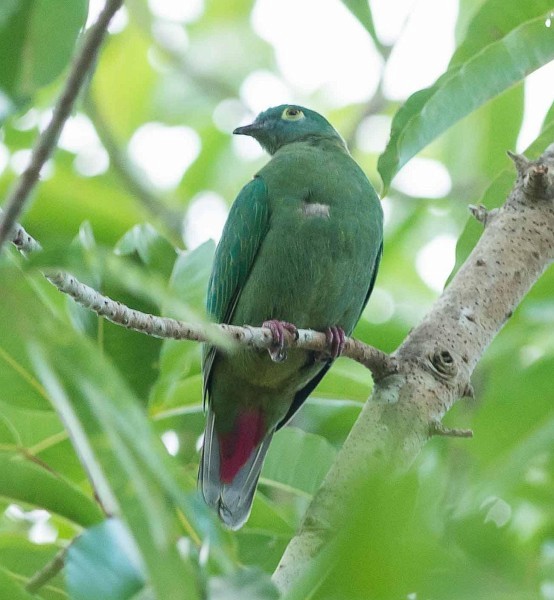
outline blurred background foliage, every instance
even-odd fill
[[[373,386],[368,372],[357,363],[340,358],[290,426],[273,440],[250,521],[237,533],[224,532],[194,493],[203,424],[199,344],[152,339],[100,320],[61,295],[38,273],[38,267],[63,267],[104,293],[140,310],[197,321],[203,318],[203,297],[214,248],[232,198],[266,159],[251,140],[233,139],[229,132],[261,110],[283,102],[303,103],[325,114],[347,140],[354,155],[378,189],[385,181],[386,249],[375,292],[355,334],[359,339],[392,352],[427,310],[478,239],[481,226],[468,218],[467,204],[501,205],[515,177],[505,150],[525,150],[536,158],[554,139],[554,31],[551,0],[506,3],[502,0],[348,0],[218,1],[129,0],[114,19],[95,72],[63,132],[55,155],[45,166],[24,225],[46,250],[29,264],[8,247],[0,260],[0,598],[86,599],[278,598],[269,577]],[[547,270],[488,350],[474,376],[475,400],[461,400],[446,418],[452,426],[473,428],[473,440],[431,439],[407,477],[393,482],[381,475],[360,484],[350,507],[337,507],[343,516],[340,533],[285,598],[554,599],[554,335],[554,273]],[[84,26],[94,21],[102,1],[4,0],[0,6],[0,191],[3,197],[28,162],[32,144],[48,119]],[[67,568],[34,593],[28,580],[80,534],[66,556]],[[392,140],[385,149],[394,114]]]

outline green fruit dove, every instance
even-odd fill
[[[273,345],[269,352],[241,349],[229,354],[205,344],[203,359],[204,397],[207,404],[207,419],[198,483],[206,503],[215,509],[226,526],[238,530],[249,516],[263,461],[274,433],[290,420],[342,352],[345,337],[351,334],[372,292],[382,252],[383,216],[379,198],[360,167],[351,157],[341,136],[322,115],[297,105],[283,105],[263,111],[252,124],[235,129],[234,133],[254,137],[272,158],[240,192],[230,211],[215,257],[207,295],[207,310],[214,322],[267,327],[272,331]],[[285,347],[285,331],[295,333],[299,327],[327,333],[330,351],[325,354]]]

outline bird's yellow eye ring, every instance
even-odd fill
[[[297,121],[303,119],[305,115],[300,109],[292,107],[288,107],[284,109],[282,115],[282,119],[290,121]]]

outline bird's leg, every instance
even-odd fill
[[[342,353],[344,349],[345,341],[346,336],[344,331],[341,327],[335,326],[330,327],[325,330],[327,342],[330,348],[327,358],[334,360],[339,357]]]
[[[268,350],[271,357],[274,362],[281,362],[286,359],[287,355],[285,344],[285,330],[294,335],[297,340],[298,338],[298,331],[296,326],[287,322],[273,319],[264,322],[261,327],[270,329],[273,337],[273,344]]]

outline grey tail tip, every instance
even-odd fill
[[[251,504],[246,512],[240,511],[233,513],[224,502],[222,498],[219,498],[217,507],[217,511],[220,519],[227,529],[235,531],[241,528],[247,520],[251,511]]]

